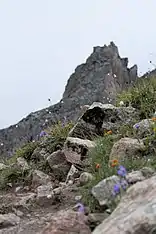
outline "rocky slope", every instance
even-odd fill
[[[149,119],[140,119],[139,114],[139,109],[131,107],[117,107],[111,104],[104,104],[95,102],[82,114],[76,123],[69,131],[62,147],[58,150],[54,149],[50,151],[49,147],[52,143],[54,135],[48,135],[41,138],[37,145],[30,143],[36,146],[31,151],[23,152],[8,163],[0,164],[0,234],[73,234],[89,234],[93,233],[98,234],[125,234],[129,233],[134,234],[143,233],[154,234],[156,229],[156,214],[155,210],[156,204],[155,194],[156,190],[156,175],[155,171],[156,165],[155,153],[156,131],[154,134],[154,129],[156,129],[156,117]],[[117,162],[114,166],[111,164]],[[93,140],[90,136],[94,136]]]
[[[0,130],[0,143],[4,144],[0,148],[0,155],[5,157],[11,155],[13,150],[21,145],[31,139],[36,139],[38,135],[42,129],[55,123],[56,121],[61,120],[61,122],[64,118],[75,121],[77,117],[81,110],[82,105],[91,104],[95,101],[98,101],[104,103],[114,103],[116,94],[125,88],[133,83],[137,78],[137,67],[136,65],[129,69],[128,67],[128,58],[120,58],[117,46],[112,42],[108,46],[104,45],[103,47],[98,46],[93,48],[93,51],[84,64],[79,65],[75,70],[75,71],[70,77],[65,88],[62,100],[58,103],[50,107],[30,114],[16,125],[11,126],[8,128]]]

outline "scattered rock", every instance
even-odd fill
[[[94,178],[92,174],[87,172],[83,172],[83,174],[82,172],[79,178],[80,185],[85,185],[89,182],[93,180],[93,178]]]
[[[37,192],[36,203],[40,205],[45,207],[51,205],[54,201],[54,195],[53,188],[51,184],[51,183],[46,184],[48,185],[42,185],[38,187],[37,188]]]
[[[42,161],[46,160],[49,155],[49,152],[48,154],[44,148],[41,149],[40,147],[37,147],[34,151],[31,157],[31,160],[34,161]]]
[[[74,175],[75,177],[78,173],[78,172],[77,168],[73,165],[71,165],[71,167],[67,175],[66,182],[65,180],[66,184],[69,180],[74,180]]]
[[[29,170],[30,169],[28,164],[26,160],[24,158],[20,157],[18,157],[17,160],[17,165],[23,170]]]
[[[90,228],[89,228],[86,223],[86,219],[85,214],[72,211],[62,211],[55,214],[50,223],[40,234],[74,234],[91,234]]]
[[[34,170],[32,174],[32,184],[33,188],[35,188],[41,185],[45,185],[49,182],[51,182],[51,180],[50,176],[46,174],[41,171],[37,170]]]
[[[111,160],[116,159],[120,161],[120,162],[126,160],[124,159],[130,158],[132,159],[140,156],[143,151],[145,151],[146,148],[142,140],[135,139],[126,137],[124,138],[122,138],[113,145],[110,155],[110,161],[113,161]]]
[[[15,226],[15,225],[19,224],[20,220],[20,218],[14,214],[13,213],[10,213],[6,214],[0,214],[0,229],[7,228],[11,226]]]
[[[146,179],[143,175],[141,171],[133,171],[131,172],[126,175],[126,179],[129,184],[131,184],[135,183],[139,181],[142,181]]]
[[[101,223],[102,223],[102,221],[106,219],[107,217],[108,219],[109,214],[105,212],[106,213],[91,213],[88,215],[88,219],[90,226],[90,227],[94,228]]]
[[[101,206],[105,205],[109,203],[112,195],[113,189],[113,187],[116,183],[117,185],[120,181],[119,177],[114,175],[112,176],[107,178],[101,181],[96,185],[92,188],[92,194],[98,201]]]
[[[64,152],[60,150],[53,152],[52,154],[47,157],[47,161],[53,172],[55,176],[55,178],[59,180],[59,181],[64,180],[65,180],[65,179],[70,168],[70,164],[67,162]]]
[[[155,171],[155,170],[149,167],[144,167],[140,170],[145,178],[149,178],[154,175]]]
[[[144,119],[134,125],[133,126],[133,127],[137,134],[139,138],[143,138],[147,136],[152,133],[152,127],[153,121],[150,119]]]
[[[125,234],[129,233],[134,234],[145,234],[149,233],[154,234],[156,229],[156,195],[155,197],[156,191],[156,176],[137,183],[132,186],[128,189],[126,194],[121,199],[119,204],[112,214],[99,225],[93,232],[93,234],[113,234],[111,233],[120,234]]]

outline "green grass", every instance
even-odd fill
[[[142,119],[150,117],[155,112],[156,108],[156,79],[154,76],[153,78],[143,79],[139,78],[137,82],[134,87],[132,87],[125,91],[121,93],[117,96],[117,105],[119,105],[120,101],[122,101],[127,105],[131,104],[132,106],[138,110],[140,114],[140,118]]]
[[[122,137],[132,137],[137,138],[136,134],[128,124],[128,126],[124,125],[118,130],[120,130],[118,135],[110,135],[98,138],[97,137],[96,143],[96,147],[89,152],[89,156],[91,164],[90,168],[88,170],[94,176],[94,180],[93,180],[83,187],[82,186],[81,192],[83,196],[83,201],[86,205],[90,207],[91,211],[94,212],[97,210],[99,211],[102,209],[98,204],[97,202],[91,194],[91,191],[92,187],[102,180],[113,175],[117,175],[117,167],[110,167],[109,161],[109,157],[113,144]],[[133,170],[139,170],[143,168],[144,167],[148,167],[152,168],[156,171],[156,154],[155,150],[156,146],[156,133],[146,138],[144,141],[146,145],[146,150],[141,156],[137,158],[133,157],[125,159],[122,165],[126,168],[129,173]],[[96,169],[96,164],[100,164],[100,168]],[[155,124],[153,127],[155,127],[156,123]],[[126,135],[123,134],[125,133]],[[114,208],[114,203],[113,206]]]

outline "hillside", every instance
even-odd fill
[[[81,110],[81,107],[87,104],[89,105],[96,101],[104,103],[114,103],[117,92],[118,93],[136,81],[137,77],[137,67],[136,65],[129,69],[128,67],[128,59],[120,57],[117,46],[112,42],[108,46],[104,45],[103,47],[98,46],[93,48],[93,52],[91,54],[87,59],[85,63],[78,66],[68,80],[65,89],[62,99],[60,102],[47,108],[30,114],[25,118],[20,121],[20,122],[5,129],[0,130],[0,142],[4,145],[0,147],[0,153],[1,157],[11,156],[15,148],[19,147],[23,144],[32,139],[36,140],[40,132],[45,128],[54,124],[59,120],[63,120],[64,118],[68,119],[75,121],[77,118]]]

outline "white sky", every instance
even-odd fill
[[[139,67],[139,71],[144,73],[149,69],[154,68],[149,63],[149,59],[156,63],[156,33],[155,20],[156,0],[93,0],[54,0],[0,0],[0,107],[1,111],[0,118],[0,128],[6,127],[17,122],[31,112],[40,109],[44,108],[49,105],[48,98],[51,98],[53,104],[61,99],[67,80],[78,64],[84,63],[87,57],[91,54],[93,46],[108,44],[112,40],[117,45],[121,56],[127,56],[132,66],[135,62]]]

